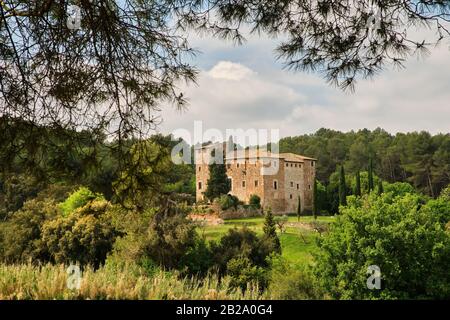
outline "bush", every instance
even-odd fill
[[[102,200],[103,196],[99,194],[94,193],[85,187],[80,187],[77,191],[73,192],[66,200],[59,205],[59,209],[60,208],[64,216],[67,216],[78,208],[85,206],[89,202],[95,200]]]
[[[322,285],[335,299],[421,299],[425,298],[446,299],[450,298],[450,237],[440,222],[440,216],[425,206],[421,207],[421,198],[417,195],[407,194],[402,197],[395,197],[390,193],[379,196],[373,194],[359,198],[352,196],[348,197],[348,205],[342,208],[341,214],[332,225],[326,236],[319,239],[319,250],[316,256],[315,272]],[[382,278],[382,290],[369,290],[366,285],[367,277],[367,268],[371,265],[380,266]]]
[[[15,212],[8,221],[0,224],[1,250],[0,254],[3,260],[8,263],[18,263],[28,261],[34,261],[45,262],[49,260],[49,255],[45,245],[41,240],[42,230],[44,224],[58,215],[58,211],[56,205],[50,201],[46,201],[28,200],[19,211]]]
[[[150,259],[156,265],[165,269],[175,269],[180,270],[187,274],[205,274],[211,266],[211,257],[209,249],[204,240],[200,238],[196,231],[196,227],[194,223],[181,214],[168,213],[149,211],[144,217],[136,216],[137,225],[127,230],[127,235],[117,240],[114,249],[113,255],[116,259],[139,264]]]
[[[83,265],[90,264],[96,267],[104,263],[107,255],[111,250],[116,238],[119,234],[111,223],[110,219],[105,218],[106,211],[110,208],[110,204],[104,200],[95,200],[76,210],[66,217],[61,216],[54,220],[46,222],[43,226],[42,231],[42,241],[45,245],[53,262],[60,263],[67,263],[78,262]]]
[[[410,194],[416,194],[416,192],[414,188],[411,184],[403,182],[397,182],[395,183],[387,183],[383,184],[384,192],[386,193],[391,192],[395,196],[404,196],[409,193]]]
[[[251,195],[249,199],[249,205],[257,209],[260,209],[261,207],[261,198],[257,195]]]
[[[278,255],[273,255],[270,260],[270,265],[271,269],[268,276],[269,282],[268,292],[269,292],[271,299],[288,300],[323,299],[324,295],[309,269],[303,269],[291,266],[285,259]]]
[[[266,270],[260,267],[253,264],[248,257],[242,256],[238,256],[228,261],[227,266],[227,273],[230,278],[230,286],[233,288],[239,288],[244,291],[251,286],[256,286],[261,289],[264,289],[267,285]]]
[[[235,211],[240,203],[239,199],[235,196],[231,195],[222,195],[218,200],[220,206],[222,210],[227,210],[234,207]]]

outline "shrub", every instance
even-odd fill
[[[404,182],[396,182],[394,183],[387,183],[383,184],[385,194],[386,193],[391,192],[395,196],[404,196],[409,193],[412,194],[416,194],[416,192],[414,188],[411,184]]]
[[[272,255],[270,261],[270,271],[268,275],[269,284],[268,291],[272,299],[287,300],[323,299],[324,295],[309,269],[305,268],[293,267],[282,257],[278,255]]]
[[[44,224],[58,215],[58,211],[55,204],[49,201],[45,201],[29,200],[23,205],[22,209],[14,213],[8,221],[0,224],[1,246],[3,249],[1,253],[3,260],[9,263],[17,263],[31,260],[36,261],[45,262],[49,260],[49,255],[45,245],[41,242],[42,229]]]
[[[57,263],[65,263],[78,262],[83,265],[90,264],[97,267],[105,261],[107,255],[111,250],[115,240],[119,234],[116,229],[112,226],[110,219],[105,219],[105,212],[109,209],[110,205],[106,200],[95,200],[82,207],[77,209],[68,216],[61,216],[54,220],[46,222],[43,226],[42,231],[42,241],[45,245],[49,253],[52,260]]]
[[[257,209],[260,209],[261,207],[261,198],[257,195],[251,195],[249,199],[249,205]]]
[[[248,257],[244,256],[238,256],[228,261],[227,266],[227,273],[230,278],[230,286],[233,288],[239,288],[244,291],[247,290],[248,287],[257,285],[259,289],[264,289],[267,285],[266,270],[260,267],[253,264]]]
[[[319,250],[316,256],[315,272],[322,285],[335,299],[418,299],[427,298],[448,299],[450,295],[450,237],[439,220],[439,216],[425,206],[421,208],[421,198],[417,195],[407,194],[402,197],[395,197],[390,193],[379,196],[372,194],[362,198],[348,197],[348,206],[342,208],[342,213],[332,225],[326,236],[319,239]],[[371,265],[380,266],[382,277],[382,290],[368,290],[366,285],[367,277],[367,268]]]
[[[240,203],[239,199],[235,196],[231,195],[222,195],[218,200],[220,206],[222,210],[227,210],[233,207],[236,210],[238,206]]]
[[[209,270],[211,260],[209,250],[204,240],[200,238],[196,231],[196,225],[184,215],[180,214],[157,212],[147,212],[147,216],[142,217],[136,216],[137,225],[127,230],[127,235],[117,240],[114,246],[113,256],[117,259],[123,260],[132,263],[140,263],[149,259],[156,265],[165,269],[175,269],[180,270],[188,274],[204,274]]]
[[[103,196],[99,194],[94,193],[85,187],[80,187],[77,191],[73,192],[66,200],[59,205],[59,207],[64,215],[67,216],[78,208],[85,206],[89,202],[95,200],[102,200]]]

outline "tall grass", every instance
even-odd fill
[[[0,300],[11,299],[37,299],[41,300],[58,299],[174,299],[204,300],[225,299],[249,299],[253,300],[266,298],[259,293],[258,287],[252,287],[243,292],[239,289],[234,289],[230,287],[229,279],[225,278],[220,281],[216,276],[212,275],[201,280],[194,278],[181,278],[172,273],[158,271],[152,275],[147,275],[134,266],[110,267],[103,267],[94,271],[92,268],[86,268],[82,274],[81,285],[79,289],[72,290],[67,287],[67,278],[66,265],[47,265],[37,266],[30,264],[22,265],[0,265]]]

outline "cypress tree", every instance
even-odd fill
[[[211,201],[220,196],[226,194],[231,190],[230,181],[228,178],[226,171],[226,166],[224,162],[220,163],[216,163],[214,162],[209,165],[209,178],[207,182],[207,188],[204,194]],[[212,153],[212,157],[214,157],[214,153]]]
[[[313,192],[313,213],[314,219],[317,219],[318,209],[319,211],[318,204],[317,187],[317,181],[318,180],[314,179]]]
[[[371,156],[369,159],[368,176],[368,183],[369,193],[374,190],[373,170],[373,161]]]
[[[301,204],[301,198],[302,197],[298,196],[298,202],[297,211],[297,215],[298,221],[300,221],[301,211],[302,211]]]
[[[378,188],[377,192],[378,190],[378,195],[380,195],[384,192],[382,180],[380,179],[379,178],[378,184]]]
[[[346,188],[345,175],[344,166],[342,165],[340,170],[339,183],[339,204],[342,205],[346,205]]]
[[[276,224],[270,207],[266,211],[264,224],[263,229],[265,239],[268,239],[272,241],[274,246],[275,251],[281,253],[281,244],[276,232]]]
[[[357,196],[361,196],[361,179],[359,169],[356,173],[356,178],[355,195]]]

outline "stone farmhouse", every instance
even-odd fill
[[[206,190],[209,177],[209,164],[212,159],[213,150],[220,151],[221,157],[225,154],[225,161],[228,177],[231,181],[231,189],[230,193],[247,203],[251,195],[258,195],[261,199],[261,203],[264,208],[270,207],[274,213],[280,214],[297,212],[298,198],[300,197],[302,209],[307,211],[312,210],[313,202],[313,188],[317,159],[291,153],[282,153],[278,154],[254,149],[240,150],[227,150],[226,143],[217,143],[195,148],[196,178],[196,201],[205,200],[203,194]]]

